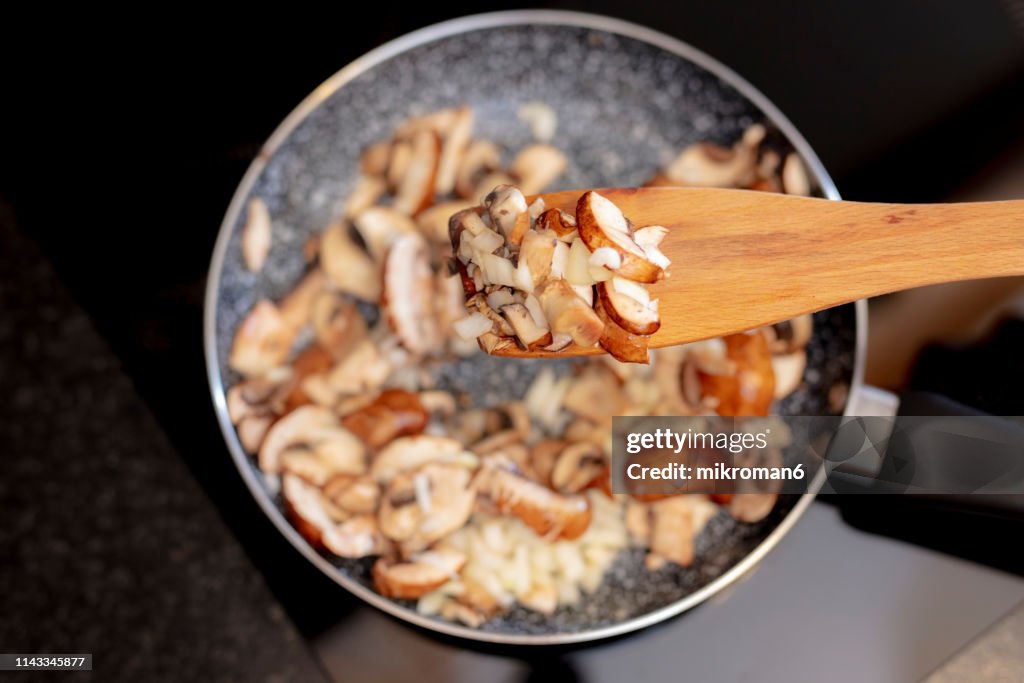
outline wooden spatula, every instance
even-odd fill
[[[661,225],[670,229],[660,248],[671,261],[670,276],[650,286],[651,296],[660,299],[661,328],[650,338],[650,347],[669,346],[750,329],[863,298],[924,285],[987,277],[1024,275],[1024,200],[978,203],[908,205],[838,201],[741,190],[659,187],[597,190],[617,205],[636,226]],[[508,348],[499,355],[519,357],[603,354],[601,347],[584,348],[573,345],[556,353]],[[547,207],[573,212],[583,189],[542,195]]]

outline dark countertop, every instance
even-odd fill
[[[4,454],[4,473],[0,483],[0,544],[5,558],[0,563],[0,642],[5,652],[44,653],[93,653],[94,671],[75,680],[130,681],[326,681],[314,656],[141,400],[114,354],[99,336],[84,312],[73,302],[38,249],[15,229],[9,208],[0,203],[0,302],[0,380],[12,393],[0,403],[0,447]]]

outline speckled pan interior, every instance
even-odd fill
[[[559,123],[555,144],[567,153],[571,166],[552,189],[640,184],[685,145],[702,139],[730,144],[751,122],[766,121],[770,129],[769,145],[788,152],[789,142],[749,100],[719,78],[677,54],[638,39],[594,29],[566,25],[524,24],[473,29],[417,46],[374,66],[328,95],[272,150],[249,192],[265,199],[273,219],[273,247],[263,272],[253,275],[244,269],[238,242],[243,215],[224,227],[231,233],[215,287],[213,372],[227,388],[237,379],[227,368],[228,348],[241,318],[260,297],[279,298],[293,286],[306,267],[300,251],[304,241],[334,218],[357,178],[359,152],[409,116],[452,105],[471,104],[477,112],[476,133],[514,151],[531,141],[529,129],[516,118],[517,107],[528,101],[543,101],[556,110]],[[642,553],[633,550],[620,556],[601,589],[573,608],[562,608],[551,618],[520,608],[482,626],[487,633],[529,634],[578,633],[620,623],[670,605],[711,582],[756,548],[792,509],[796,499],[783,499],[767,519],[755,525],[738,524],[721,512],[698,539],[698,559],[691,568],[671,567],[652,573],[643,569]],[[804,386],[779,407],[786,414],[828,414],[830,389],[850,383],[855,354],[855,312],[852,304],[818,314]],[[481,356],[434,368],[444,386],[471,393],[478,404],[518,397],[543,362],[505,361]],[[369,561],[329,559],[331,567],[321,566],[368,586]],[[240,466],[256,469],[252,462],[244,459],[228,435]],[[271,487],[256,492],[280,504]]]

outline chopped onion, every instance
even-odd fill
[[[534,295],[530,294],[524,299],[524,304],[534,321],[537,325],[546,329],[550,329],[550,327],[539,301]]]
[[[511,261],[493,254],[481,254],[479,258],[480,266],[486,283],[512,287],[516,287],[516,270]]]
[[[657,247],[662,242],[668,231],[665,227],[657,225],[642,227],[634,232],[633,239],[642,249],[650,246]]]
[[[485,254],[490,254],[503,245],[505,240],[501,235],[494,231],[486,228],[477,235],[471,238],[471,244],[473,249]]]
[[[521,259],[515,271],[515,288],[531,294],[534,289],[534,285],[531,272],[526,261]]]
[[[453,323],[453,327],[458,336],[465,340],[472,340],[487,332],[491,331],[492,327],[492,321],[484,315],[478,312],[474,312],[465,318],[458,320]]]
[[[566,279],[573,285],[593,285],[594,279],[590,273],[589,261],[591,254],[589,250],[581,239],[576,239],[571,243],[566,271]]]
[[[528,208],[528,212],[532,221],[536,219],[540,214],[544,212],[546,208],[545,203],[542,197],[538,197]]]
[[[569,248],[567,244],[559,241],[556,245],[552,257],[551,276],[555,278],[564,278],[569,258]]]

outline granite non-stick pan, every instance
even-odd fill
[[[684,145],[703,139],[729,144],[750,124],[763,121],[769,129],[769,143],[781,151],[795,150],[804,159],[818,194],[836,200],[837,190],[804,138],[760,92],[714,59],[668,36],[623,21],[577,13],[524,11],[472,16],[425,28],[384,45],[345,67],[313,92],[274,132],[242,180],[225,217],[212,261],[206,304],[205,339],[210,383],[216,409],[230,452],[252,493],[283,535],[324,573],[362,599],[402,619],[447,634],[496,643],[543,644],[585,641],[626,633],[676,615],[714,595],[751,569],[795,523],[813,496],[783,498],[766,520],[749,526],[721,513],[698,539],[698,559],[692,567],[649,573],[642,570],[643,553],[626,551],[610,571],[602,587],[573,608],[561,608],[550,618],[520,607],[475,629],[419,615],[406,603],[383,598],[370,587],[368,561],[339,559],[322,555],[305,542],[283,515],[280,499],[242,449],[225,410],[225,388],[235,380],[225,361],[236,326],[258,298],[279,298],[294,285],[304,268],[302,242],[328,224],[355,183],[360,151],[410,115],[467,102],[477,110],[477,133],[513,150],[529,142],[529,130],[515,115],[522,102],[544,101],[558,113],[557,145],[567,152],[571,166],[552,189],[637,185]],[[861,302],[818,313],[804,385],[778,408],[786,414],[829,414],[837,392],[846,391],[848,408],[863,390],[860,383],[866,306]],[[451,388],[488,393],[487,388],[525,386],[536,371],[536,363],[495,359],[481,355],[453,365],[445,375]],[[255,193],[266,201],[274,220],[273,247],[264,269],[256,275],[244,269],[239,242],[246,201]]]

